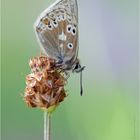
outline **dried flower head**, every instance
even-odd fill
[[[65,74],[57,68],[55,66],[55,61],[45,56],[40,56],[38,57],[32,58],[29,63],[30,68],[32,73],[26,76],[26,86],[24,98],[25,101],[28,106],[33,108],[37,107],[43,109],[55,108],[55,107],[59,105],[59,103],[63,101],[66,96],[65,90],[64,88],[66,81]]]

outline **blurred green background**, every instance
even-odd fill
[[[54,113],[52,117],[52,140],[138,140],[138,102],[139,98],[138,93],[138,0],[79,0],[79,18],[80,40],[80,46],[79,57],[82,63],[86,68],[83,74],[84,94],[81,98],[79,94],[80,90],[79,85],[79,74],[72,74],[66,87],[69,95],[66,100],[62,103]],[[1,100],[1,107],[2,113],[1,117],[2,135],[2,140],[43,140],[43,112],[37,109],[28,109],[24,102],[21,95],[24,93],[25,83],[25,77],[30,71],[28,64],[29,59],[34,56],[40,54],[40,49],[35,36],[32,25],[35,21],[37,16],[55,0],[2,0],[2,26],[1,30],[2,32],[1,43],[2,47],[1,58],[2,67],[1,82],[2,93]]]

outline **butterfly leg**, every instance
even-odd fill
[[[79,73],[80,71],[80,93],[81,97],[83,94],[83,90],[82,77],[82,71],[84,70],[85,66],[82,67],[79,62],[77,62],[73,70],[73,72]]]

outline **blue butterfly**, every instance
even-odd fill
[[[82,85],[82,71],[86,68],[81,66],[78,57],[77,59],[78,53],[79,44],[78,41],[78,9],[77,0],[58,0],[48,8],[43,11],[37,19],[34,25],[34,27],[38,41],[41,47],[47,56],[55,60],[56,60],[56,66],[63,70],[65,72],[70,72],[68,71],[77,72],[81,72],[80,80],[81,90],[81,96],[83,92]]]

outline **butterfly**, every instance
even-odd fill
[[[43,11],[37,19],[34,25],[35,32],[39,43],[41,47],[47,56],[55,60],[56,61],[56,65],[64,71],[66,72],[70,71],[75,72],[81,72],[81,83],[81,96],[83,92],[82,85],[82,71],[86,68],[81,66],[78,58],[79,40],[78,41],[79,36],[78,29],[78,9],[77,0],[58,0],[49,7]]]

